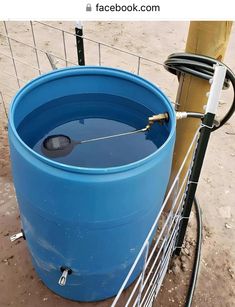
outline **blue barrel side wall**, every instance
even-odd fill
[[[118,171],[90,173],[83,171],[79,172],[70,171],[65,167],[56,167],[45,162],[32,153],[16,136],[10,124],[9,135],[13,175],[22,222],[28,245],[36,271],[49,288],[62,296],[75,300],[88,301],[99,300],[116,294],[137,255],[146,236],[161,207],[169,178],[175,138],[175,133],[173,132],[170,139],[157,153],[154,157],[131,167],[120,167]],[[73,271],[65,287],[60,287],[57,283],[60,276],[60,269],[63,265],[71,267]],[[141,262],[130,279],[130,284],[140,272]],[[27,115],[30,98],[24,100],[25,107],[24,111]],[[21,115],[15,117],[16,122],[25,116]],[[174,117],[170,127],[174,131]],[[164,104],[156,107],[162,109]],[[166,105],[171,113],[171,107]]]

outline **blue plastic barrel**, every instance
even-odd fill
[[[137,255],[161,207],[168,183],[171,167],[175,137],[175,127],[176,123],[174,111],[168,99],[157,87],[140,77],[127,72],[110,68],[98,67],[74,67],[54,71],[43,75],[31,81],[18,92],[14,98],[10,108],[9,121],[9,135],[12,169],[16,193],[20,211],[22,225],[35,270],[47,287],[56,293],[66,298],[82,301],[90,301],[101,300],[115,295],[118,291]],[[80,93],[93,94],[100,93],[117,95],[131,100],[150,109],[154,113],[169,112],[170,121],[164,126],[167,131],[167,136],[163,144],[153,153],[140,160],[125,165],[106,168],[88,168],[62,164],[45,157],[37,153],[24,142],[17,130],[21,122],[32,112],[39,107],[54,99]],[[66,285],[62,287],[58,282],[63,267],[71,268],[72,272],[68,277]],[[141,269],[141,262],[132,275],[128,285],[137,277]]]

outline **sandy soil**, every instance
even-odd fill
[[[235,232],[235,194],[234,190],[235,180],[235,145],[234,141],[235,129],[235,116],[226,125],[212,136],[198,190],[198,196],[203,212],[204,234],[201,267],[197,288],[194,299],[194,306],[235,306],[235,300]],[[19,231],[20,227],[20,220],[11,177],[7,136],[7,119],[1,102],[0,112],[0,219],[0,306],[91,306],[109,306],[109,301],[100,303],[88,304],[83,304],[67,301],[49,291],[38,278],[33,269],[27,249],[25,240],[14,243],[9,242],[9,235]],[[84,26],[85,35],[99,41],[133,52],[162,63],[170,53],[183,51],[187,34],[188,22],[87,22]],[[195,242],[194,215],[192,215],[189,231],[182,256],[174,260],[166,277],[155,305],[160,306],[183,306],[184,298],[189,279]],[[158,84],[173,101],[177,88],[177,81],[175,77],[166,72],[161,65],[155,65],[143,60],[140,69],[140,74],[146,78]],[[38,46],[64,58],[64,51],[60,32],[49,30],[40,24],[35,24],[35,35]],[[136,73],[137,65],[137,58],[115,51],[101,45],[102,65],[120,67]],[[2,72],[14,73],[11,60],[0,54],[0,88],[4,95],[5,102],[8,106],[10,98],[18,86],[13,79]],[[29,22],[8,22],[8,29],[11,36],[24,42],[32,44]],[[37,65],[34,52],[29,48],[15,42],[13,46],[14,56],[35,66]],[[86,64],[98,64],[98,45],[92,42],[85,42]],[[235,71],[234,53],[235,43],[235,28],[233,30],[225,62]],[[65,35],[69,61],[76,62],[75,40],[71,35]],[[37,71],[33,69],[28,69],[22,64],[17,64],[20,79],[28,80],[37,75]],[[221,99],[220,110],[221,114],[226,108],[226,103],[231,97],[231,91],[226,91]],[[46,71],[51,70],[48,61],[44,54],[39,53],[41,68]],[[56,26],[73,32],[73,22],[53,22]],[[6,40],[0,35],[0,51],[10,55]],[[64,61],[58,60],[58,67],[66,65]],[[0,32],[4,33],[3,24],[0,24]],[[12,90],[5,87],[10,86]]]

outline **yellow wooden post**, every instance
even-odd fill
[[[222,61],[228,44],[228,43],[232,25],[232,21],[192,21],[190,24],[186,47],[186,52],[191,53],[209,56]],[[176,100],[178,104],[177,111],[188,111],[203,112],[203,107],[206,103],[207,99],[206,95],[209,90],[209,82],[190,75],[181,76]],[[196,131],[200,124],[200,120],[191,118],[177,121],[176,140],[171,179],[171,183],[181,164]],[[187,162],[181,177],[182,178],[189,166],[191,159],[191,155]]]

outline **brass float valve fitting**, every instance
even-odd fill
[[[168,122],[169,120],[169,115],[166,111],[166,113],[157,114],[152,116],[148,118],[148,125],[146,126],[146,130],[149,130],[154,123],[157,122],[161,125],[165,122]]]

